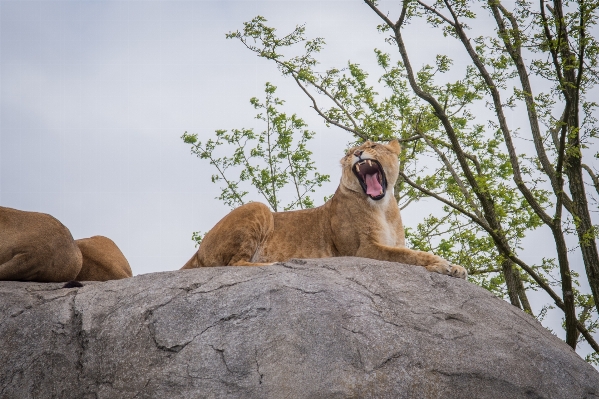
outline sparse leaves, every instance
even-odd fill
[[[312,153],[306,145],[314,136],[314,132],[308,130],[304,121],[295,114],[288,115],[278,110],[285,102],[275,97],[276,87],[266,82],[265,89],[265,101],[253,97],[250,102],[258,112],[256,119],[264,122],[265,129],[258,134],[252,129],[217,130],[214,137],[203,143],[198,140],[197,134],[184,133],[182,137],[184,142],[192,145],[191,151],[201,159],[206,159],[218,171],[212,177],[212,182],[221,185],[221,193],[218,199],[233,208],[244,204],[250,196],[250,187],[258,192],[262,198],[275,211],[310,208],[314,206],[314,202],[310,195],[325,182],[329,181],[329,175],[318,173],[311,158]],[[283,190],[290,194],[291,201],[283,202],[281,194]],[[216,155],[222,153],[226,154],[222,156]]]
[[[526,291],[543,289],[556,301],[557,307],[564,306],[558,295],[564,276],[573,276],[576,285],[576,275],[564,269],[564,261],[546,257],[536,264],[526,264],[518,258],[523,240],[532,230],[549,225],[557,235],[575,233],[579,226],[569,207],[562,224],[555,228],[553,215],[560,206],[556,179],[560,131],[569,124],[562,115],[564,102],[563,92],[573,89],[573,83],[562,77],[571,71],[583,70],[578,89],[581,124],[568,129],[565,165],[583,157],[598,135],[595,103],[585,96],[596,83],[599,47],[588,30],[597,20],[598,1],[571,3],[561,21],[549,14],[548,33],[543,27],[542,15],[526,1],[517,1],[509,11],[497,0],[481,4],[465,0],[455,2],[437,1],[430,3],[418,0],[403,2],[403,14],[396,25],[379,13],[384,23],[377,28],[386,35],[395,34],[387,42],[403,50],[401,59],[396,61],[391,54],[375,49],[375,55],[380,71],[365,70],[354,61],[319,72],[317,56],[325,44],[322,38],[307,40],[303,24],[281,38],[263,17],[257,17],[227,37],[239,40],[258,56],[274,61],[283,75],[291,77],[312,102],[314,109],[327,125],[345,130],[357,141],[399,138],[403,148],[400,158],[400,172],[405,178],[398,181],[394,191],[402,209],[432,194],[445,203],[416,226],[406,230],[408,245],[416,249],[431,251],[467,268],[472,281],[526,308]],[[404,26],[414,19],[423,17],[433,27],[440,28],[448,40],[455,40],[469,48],[469,58],[457,65],[449,54],[438,54],[433,65],[426,65],[411,73],[409,58],[398,38]],[[586,339],[592,343],[591,333],[597,329],[596,303],[576,290],[575,303]],[[465,22],[481,16],[488,12],[498,23],[496,33],[467,38],[472,30]],[[508,110],[526,109],[530,123],[509,127],[502,115]],[[574,48],[583,44],[585,48],[583,63],[564,56],[566,44]],[[527,150],[516,153],[514,142],[534,141],[537,152],[531,156]],[[581,245],[587,245],[597,238],[597,228],[589,228],[579,235]],[[528,88],[525,76],[550,82],[541,91]],[[568,43],[558,37],[562,26],[567,26],[572,38]],[[545,127],[534,140],[529,137],[536,124]],[[563,68],[555,69],[555,56],[564,58]],[[541,320],[552,305],[545,305],[537,316]],[[597,174],[595,169],[587,166],[591,179]],[[475,112],[486,106],[493,114]],[[376,3],[366,1],[370,8],[377,9]]]

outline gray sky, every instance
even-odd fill
[[[53,1],[1,1],[0,6],[1,41],[0,120],[0,205],[52,214],[69,227],[75,239],[100,234],[112,238],[128,258],[135,274],[180,268],[195,251],[191,231],[207,230],[229,210],[215,199],[220,190],[210,182],[210,165],[192,156],[180,137],[184,131],[195,132],[205,139],[219,128],[261,127],[255,120],[249,98],[262,95],[264,82],[272,81],[290,104],[297,103],[300,115],[312,118],[311,128],[319,133],[313,147],[318,165],[333,176],[333,182],[315,196],[320,199],[335,189],[339,174],[337,163],[345,142],[338,143],[334,159],[321,157],[322,141],[335,142],[343,133],[330,131],[316,118],[290,81],[281,79],[275,66],[257,58],[238,42],[225,39],[225,33],[241,28],[243,22],[262,14],[286,32],[297,24],[308,23],[309,34],[326,36],[331,48],[337,48],[344,60],[372,52],[375,18],[358,2],[312,2],[200,1],[195,2]]]
[[[323,36],[328,44],[320,59],[329,66],[344,66],[348,59],[367,67],[375,64],[373,48],[386,46],[376,28],[380,21],[362,1],[1,1],[0,13],[0,205],[52,214],[70,229],[75,239],[102,234],[114,240],[128,259],[135,274],[178,269],[196,251],[190,238],[193,231],[208,231],[229,209],[214,198],[220,193],[218,187],[210,182],[211,167],[190,154],[190,148],[179,139],[183,132],[198,133],[202,140],[212,136],[214,130],[247,127],[264,128],[254,120],[255,111],[248,102],[252,96],[263,97],[264,82],[270,81],[279,87],[277,94],[288,102],[286,110],[300,114],[318,134],[311,147],[318,170],[331,175],[331,182],[313,196],[318,200],[334,192],[340,175],[338,161],[351,138],[339,129],[327,128],[310,107],[310,103],[291,80],[282,78],[274,65],[255,56],[239,42],[225,39],[225,33],[238,29],[256,15],[262,15],[283,34],[291,31],[297,24],[306,24],[308,37]],[[434,57],[430,39],[419,37],[414,39],[414,49]],[[426,41],[428,52],[420,44]]]
[[[242,28],[242,23],[260,14],[282,33],[290,32],[296,25],[306,23],[308,37],[323,36],[328,44],[322,54],[323,67],[344,65],[349,60],[360,63],[367,71],[374,63],[373,48],[378,47],[396,54],[375,30],[381,20],[361,1],[0,1],[0,205],[24,210],[50,213],[68,227],[75,239],[103,234],[116,242],[129,261],[135,274],[179,269],[196,251],[190,238],[193,231],[207,231],[230,209],[215,199],[221,190],[210,182],[211,166],[190,154],[190,148],[179,139],[183,132],[198,133],[202,141],[213,135],[214,130],[246,127],[263,128],[254,118],[255,112],[248,102],[251,97],[262,97],[265,81],[279,86],[278,95],[288,101],[286,111],[295,112],[318,134],[311,147],[318,170],[331,175],[331,182],[313,196],[318,200],[334,192],[340,176],[338,161],[351,137],[336,128],[327,128],[309,107],[310,103],[291,80],[282,78],[274,65],[258,58],[237,41],[225,39],[225,33]],[[433,60],[438,51],[458,55],[464,50],[451,42],[429,38],[424,28],[412,25],[410,43],[416,67]],[[538,256],[544,232],[528,240],[531,249],[523,258]],[[425,213],[412,210],[403,214],[406,225],[414,225]],[[560,314],[555,314],[553,323],[559,323]],[[472,23],[488,23],[483,18]],[[548,302],[545,296],[537,305]]]

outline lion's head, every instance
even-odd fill
[[[398,177],[399,171],[398,155],[399,155],[401,148],[397,140],[393,140],[387,144],[376,143],[368,141],[359,146],[351,148],[341,162],[343,170],[342,181],[342,185],[351,191],[362,192],[370,198],[377,201],[383,199],[387,192],[389,186],[393,187]]]

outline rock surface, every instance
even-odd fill
[[[221,267],[158,273],[102,283],[87,283],[83,288],[61,289],[61,284],[48,283],[0,282],[0,398],[451,398],[599,398],[599,373],[528,315],[469,282],[428,272],[423,268],[359,258],[335,258],[303,261],[295,260],[267,267]]]

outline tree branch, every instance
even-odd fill
[[[194,146],[194,147],[204,153],[209,154],[208,157],[210,163],[216,167],[220,175],[226,183],[229,190],[231,190],[237,200],[241,205],[245,204],[241,197],[237,192],[234,187],[236,186],[232,185],[226,177],[224,173],[224,170],[221,170],[220,166],[218,165],[216,161],[211,155],[211,153],[206,152],[202,147],[201,148],[199,143],[195,145]],[[197,150],[193,152],[195,152],[197,156],[198,154]]]
[[[392,22],[385,14],[380,11],[376,5],[375,5],[373,0],[364,0],[367,5],[390,27],[394,30],[395,30],[397,26],[401,26],[401,23],[403,23],[403,18],[400,17],[398,21],[397,25]],[[402,7],[402,11],[401,16],[405,15],[405,5],[407,0],[404,0],[404,6]]]
[[[468,204],[478,217],[482,219],[483,217],[477,206],[472,199],[472,197],[466,188],[462,180],[453,167],[451,163],[444,153],[440,151],[436,145],[424,134],[420,133],[421,137],[426,141],[427,145],[433,149],[437,155],[441,160],[454,179],[466,201]]]
[[[459,206],[420,186],[410,180],[405,174],[401,173],[400,176],[410,185],[416,189],[442,202],[468,217],[486,231],[493,239],[497,247],[501,253],[527,272],[535,281],[553,300],[556,305],[563,311],[565,311],[564,303],[561,299],[543,278],[536,273],[531,267],[514,255],[509,247],[507,247],[501,238],[487,223],[479,219],[475,216]],[[599,346],[588,331],[581,322],[577,320],[576,325],[577,329],[581,332],[591,347],[597,352],[599,352]]]
[[[310,99],[313,104],[313,109],[326,121],[351,133],[363,139],[363,140],[367,140],[368,138],[356,129],[353,129],[347,126],[341,124],[331,119],[324,114],[317,105],[316,101],[312,95],[308,91],[305,87],[296,76],[294,73],[292,76],[298,85]],[[342,110],[346,112],[342,106],[341,108]],[[353,126],[356,126],[355,121]]]
[[[555,47],[551,44],[554,40],[550,30],[545,12],[545,0],[540,0],[540,10],[541,18],[543,25],[545,36],[549,45],[548,45],[554,66],[555,72],[558,78],[558,82],[560,83],[560,88],[567,101],[569,96],[563,86],[563,77],[561,71],[561,67],[557,53]],[[553,13],[551,7],[547,6],[548,9]],[[556,17],[554,14],[554,18]]]
[[[298,85],[311,100],[313,104],[313,107],[320,116],[328,122],[349,132],[365,140],[369,139],[360,132],[357,124],[351,115],[328,90],[312,81],[307,81],[312,85],[323,93],[334,102],[337,107],[345,114],[354,127],[353,129],[329,118],[320,110],[313,96],[309,93],[307,89],[301,82],[298,76],[298,71],[292,68],[284,62],[283,62],[276,57],[270,57],[267,55],[259,55],[273,61],[282,68],[284,68],[294,79]],[[249,50],[256,52],[257,49],[252,46],[248,45],[246,41],[240,36],[240,40]]]
[[[499,32],[505,47],[515,64],[521,84],[528,115],[531,132],[538,158],[545,173],[549,178],[554,192],[557,192],[557,178],[554,170],[546,154],[540,129],[539,122],[534,103],[534,97],[527,70],[521,55],[521,44],[520,29],[516,19],[498,0],[490,0],[488,2],[498,27]],[[499,12],[499,11],[509,20],[512,28],[512,35],[516,36],[513,43],[509,39],[509,34]]]
[[[494,268],[492,269],[477,270],[469,271],[470,276],[471,275],[483,274],[490,273],[498,273],[502,272],[502,269],[498,268]]]
[[[416,189],[422,192],[428,196],[432,197],[456,210],[462,214],[470,218],[474,222],[480,226],[487,231],[492,231],[491,227],[487,223],[484,219],[480,219],[475,215],[469,212],[465,209],[454,203],[419,185],[414,182],[404,173],[400,171],[400,177],[405,181],[411,186]]]
[[[439,11],[432,7],[424,3],[420,0],[417,0],[418,4],[422,5],[424,8],[430,12],[434,13],[436,15],[448,24],[453,27],[456,28],[456,23],[458,22],[454,22],[449,19],[439,12]]]
[[[599,194],[599,178],[598,176],[594,174],[593,170],[587,165],[585,164],[581,164],[582,168],[588,173],[591,178],[593,182],[593,184],[598,194]]]
[[[473,48],[470,41],[458,20],[458,18],[453,9],[447,0],[443,0],[453,18],[455,23],[454,27],[459,38],[482,77],[492,96],[494,106],[507,148],[514,175],[514,181],[521,192],[534,211],[546,224],[551,225],[553,219],[547,214],[546,214],[526,185],[521,175],[519,162],[519,158],[516,152],[503,110],[500,94],[495,83],[477,54]]]

